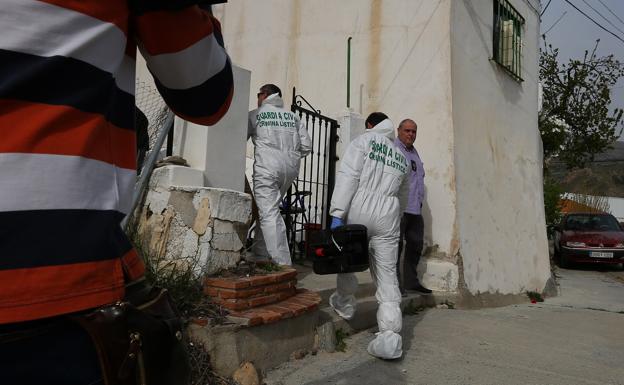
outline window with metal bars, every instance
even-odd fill
[[[522,36],[525,20],[507,0],[493,0],[494,15],[493,30],[493,59],[515,79],[522,82],[522,53],[523,41]]]

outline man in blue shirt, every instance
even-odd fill
[[[422,286],[418,279],[417,268],[423,248],[424,224],[421,212],[424,195],[424,179],[425,173],[421,159],[413,145],[417,134],[417,125],[412,119],[405,119],[398,125],[398,136],[395,140],[395,145],[404,153],[409,169],[409,188],[408,203],[401,221],[401,229],[397,262],[397,275],[401,292],[405,294],[405,289],[417,291],[424,294],[430,294],[431,290]],[[407,244],[403,261],[404,280],[401,279],[400,268],[401,255],[404,238]]]

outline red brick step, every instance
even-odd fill
[[[299,289],[294,296],[276,303],[240,311],[232,311],[230,314],[230,319],[244,326],[253,326],[273,323],[285,319],[292,318],[313,310],[317,309],[321,301],[320,295],[315,292],[309,291],[305,289]]]

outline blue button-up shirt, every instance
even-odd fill
[[[405,210],[406,213],[417,215],[421,215],[421,206],[424,199],[424,181],[425,173],[423,164],[415,147],[407,148],[397,137],[394,143],[402,152],[405,155],[407,163],[411,170],[409,176],[409,191],[408,204]]]

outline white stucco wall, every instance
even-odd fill
[[[610,213],[616,217],[620,222],[624,222],[624,198],[612,197],[608,197],[607,199],[609,203],[610,207]]]
[[[373,111],[384,111],[397,124],[404,118],[413,118],[418,124],[417,146],[425,165],[426,200],[424,204],[425,242],[430,248],[429,258],[421,269],[424,282],[434,288],[453,291],[462,280],[471,293],[517,294],[527,290],[542,290],[550,275],[543,209],[540,138],[537,129],[537,72],[538,14],[530,6],[539,7],[538,0],[511,0],[526,20],[524,35],[523,83],[518,83],[492,62],[492,0],[315,0],[229,0],[227,4],[215,7],[215,13],[222,21],[226,46],[234,62],[251,70],[250,109],[255,107],[255,93],[262,84],[271,82],[281,86],[287,105],[291,100],[292,86],[323,113],[342,121],[346,115],[347,39],[352,36],[351,69],[351,110],[364,116]],[[462,271],[456,268],[458,252],[462,257]]]
[[[173,155],[179,155],[186,159],[190,167],[200,170],[204,173],[204,180],[200,186],[230,189],[237,191],[244,191],[244,178],[246,160],[241,154],[245,154],[248,113],[247,107],[250,102],[250,82],[251,74],[249,70],[233,65],[234,84],[235,92],[229,110],[218,123],[210,127],[194,124],[177,117],[175,118],[174,129]],[[145,60],[137,49],[136,82],[142,82],[156,92],[157,90],[152,76],[147,68]]]
[[[517,82],[492,60],[492,0],[475,1],[454,1],[451,14],[453,108],[458,224],[464,279],[468,290],[474,294],[485,292],[507,294],[516,294],[528,290],[541,291],[550,275],[548,249],[543,206],[540,138],[537,125],[538,88],[537,90],[539,26],[538,14],[529,5],[528,0],[511,0],[512,4],[525,19],[522,71],[523,82]],[[532,0],[531,4],[538,8],[538,2]]]
[[[351,108],[365,116],[376,110],[386,112],[396,124],[407,116],[418,122],[419,130],[416,145],[425,164],[427,197],[424,206],[427,245],[437,245],[438,256],[454,261],[458,246],[455,230],[456,215],[451,98],[450,15],[451,0],[397,0],[393,1],[371,0],[318,0],[314,1],[292,0],[229,0],[226,5],[215,6],[215,14],[222,22],[226,47],[234,62],[252,71],[250,109],[255,107],[257,89],[264,83],[272,82],[281,87],[287,104],[292,100],[292,86],[325,115],[340,119],[346,107],[347,39],[352,36],[351,75]]]
[[[229,189],[244,192],[245,160],[244,154],[246,150],[249,95],[250,89],[250,71],[235,65],[233,69],[235,93],[228,111],[220,121],[214,125],[209,127],[191,123],[180,118],[176,117],[174,129],[174,153],[185,158],[190,166],[203,171],[204,175],[204,182],[203,186]]]

